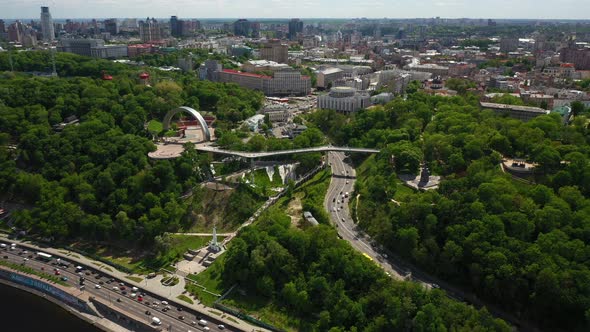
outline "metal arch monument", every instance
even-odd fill
[[[206,122],[202,115],[197,111],[192,108],[185,106],[181,106],[169,111],[165,116],[163,122],[163,128],[166,132],[170,126],[170,122],[173,116],[181,112],[187,113],[193,116],[199,123],[201,127],[203,132],[203,136],[205,141],[211,141],[211,134],[208,127]]]

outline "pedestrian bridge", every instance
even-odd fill
[[[219,154],[235,156],[243,158],[252,159],[285,155],[309,153],[320,152],[335,152],[358,153],[377,153],[381,150],[373,149],[330,146],[324,146],[308,148],[261,152],[250,152],[226,150],[210,146],[197,146],[196,150],[204,152],[210,152]]]
[[[219,148],[206,144],[199,144],[195,146],[196,151],[206,152],[239,157],[247,159],[253,159],[286,155],[309,153],[320,152],[318,153],[327,152],[363,153],[377,153],[381,151],[377,149],[342,147],[328,145],[317,147],[297,149],[259,152],[252,152],[229,150]],[[181,145],[176,145],[170,144],[168,145],[159,147],[159,151],[149,153],[149,156],[154,159],[170,159],[179,157],[183,149]],[[169,152],[162,152],[167,149],[165,148],[168,147]]]

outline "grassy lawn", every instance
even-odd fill
[[[227,286],[223,285],[221,275],[222,277],[225,255],[221,255],[212,265],[203,272],[197,275],[190,275],[188,278],[195,281],[200,285],[205,287],[210,292],[218,294],[223,294],[226,290]],[[187,283],[187,290],[192,294],[196,295],[203,304],[211,307],[217,299],[217,297],[203,291],[203,289],[188,282]]]
[[[155,257],[142,250],[134,249],[123,249],[112,246],[91,244],[76,244],[75,247],[92,255],[97,256],[107,262],[111,262],[115,266],[122,266],[137,274],[146,274],[158,270],[171,264],[181,257],[190,248],[196,249],[205,246],[211,239],[211,237],[202,237],[183,235],[173,235],[171,237],[171,248],[167,254]],[[221,241],[224,237],[217,237]]]
[[[393,198],[398,201],[406,201],[410,195],[411,196],[416,192],[411,188],[410,188],[404,185],[402,181],[398,179],[396,179],[396,191]]]
[[[275,304],[266,298],[255,295],[257,294],[246,293],[242,294],[239,290],[234,290],[227,298],[222,301],[222,304],[232,307],[244,310],[248,315],[287,331],[298,331],[293,327],[301,325],[300,324],[299,320],[291,317],[286,309],[280,308]]]
[[[156,134],[161,132],[163,129],[163,124],[159,121],[154,119],[154,120],[149,121],[148,126],[148,131]]]
[[[139,283],[143,281],[143,278],[132,276],[125,276],[125,278],[129,279],[136,282],[137,283]]]
[[[187,295],[185,295],[180,294],[182,295],[177,296],[177,298],[190,304],[194,304],[193,300],[186,296]]]

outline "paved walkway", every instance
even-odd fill
[[[116,270],[113,266],[108,266],[109,270],[105,269],[105,264],[88,258],[78,253],[74,253],[77,257],[64,254],[67,250],[50,248],[41,248],[28,241],[8,240],[5,234],[0,234],[4,241],[20,245],[24,245],[53,255],[60,256],[71,262],[88,266],[99,270],[104,274],[122,280],[129,285],[144,289],[161,297],[165,298],[172,303],[193,309],[207,316],[213,315],[209,310],[218,310],[199,303],[190,304],[175,298],[184,291],[184,278],[178,285],[169,288],[161,285],[158,277],[149,280],[143,275],[132,275]],[[242,331],[269,331],[269,330],[247,323],[236,317],[231,318],[239,323],[236,323],[220,316],[214,315],[216,319],[223,321],[226,326],[230,326],[238,329]],[[128,276],[132,276],[144,279],[139,283],[126,278]]]

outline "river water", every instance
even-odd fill
[[[36,295],[2,284],[0,284],[0,310],[1,326],[0,330],[5,331],[19,331],[26,332],[31,331],[54,332],[96,332],[103,331],[69,313],[59,306]]]

